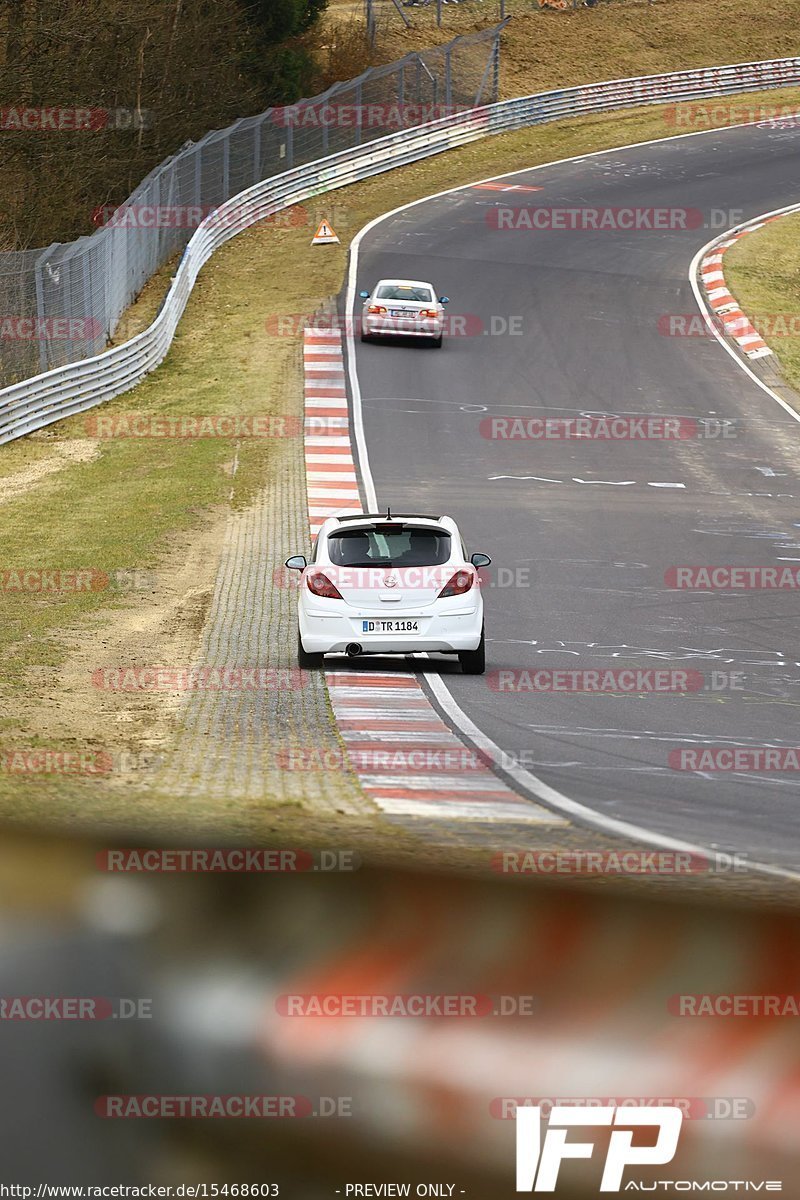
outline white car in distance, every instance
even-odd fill
[[[468,556],[456,523],[451,517],[391,513],[379,514],[363,513],[331,516],[324,521],[317,535],[310,563],[302,554],[286,559],[287,568],[301,571],[298,610],[298,663],[306,669],[321,668],[324,654],[364,655],[433,652],[457,655],[464,674],[483,674],[485,669],[484,613],[479,570],[492,562],[485,553]]]
[[[364,291],[358,293],[363,302],[361,329],[361,342],[368,342],[381,337],[406,337],[429,340],[436,348],[442,345],[445,319],[444,306],[449,303],[449,297],[445,296],[438,298],[432,285],[426,282],[391,279],[383,279],[376,284],[372,293]]]

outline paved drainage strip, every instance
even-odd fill
[[[443,721],[413,672],[326,667],[325,673],[336,720],[352,764],[366,793],[389,818],[477,822],[496,822],[558,826],[569,824],[562,817],[511,790]],[[305,401],[305,455],[311,536],[317,535],[324,518],[335,512],[362,510],[351,444],[341,332],[334,330],[305,330],[304,335]]]

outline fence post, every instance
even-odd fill
[[[438,104],[439,90],[439,80],[437,75],[433,74],[420,54],[417,59],[418,73],[418,99],[421,104],[421,90],[420,85],[422,69],[430,80],[432,87],[432,101],[434,112]]]
[[[223,202],[229,198],[230,194],[230,135],[226,134],[223,143],[223,168],[222,191],[222,198]]]
[[[160,265],[161,260],[162,233],[157,220],[149,242],[150,249],[146,259],[142,273],[143,278],[139,279],[132,283],[130,278],[127,282],[127,289],[126,304],[131,302],[133,298],[145,281],[153,275]],[[150,197],[154,208],[158,213],[162,200],[162,175],[158,172],[153,176],[150,186]],[[136,245],[142,245],[141,239],[137,239]]]
[[[452,96],[452,82],[451,59],[452,50],[449,45],[445,51],[445,111],[448,116],[451,112]]]
[[[72,283],[71,272],[78,243],[72,243],[65,256],[61,259],[58,269],[60,273],[59,283],[61,288],[61,315],[66,316],[72,316]],[[52,366],[59,366],[64,364],[63,344],[54,343],[63,352],[59,355],[50,353],[52,357],[58,360],[47,365]]]
[[[355,128],[355,145],[359,146],[362,142],[362,121],[363,117],[362,108],[362,85],[360,81],[356,84],[355,95],[355,105],[357,118]]]
[[[321,125],[321,141],[323,154],[327,155],[329,151],[330,138],[329,129],[329,124],[327,119],[323,119]]]
[[[254,184],[259,182],[261,178],[261,123],[259,120],[253,128],[253,180]]]
[[[492,51],[492,61],[493,65],[492,74],[493,78],[492,89],[492,98],[493,102],[497,102],[499,97],[499,80],[500,58],[500,42],[501,34],[499,31],[495,36]]]
[[[493,70],[494,58],[494,42],[488,56],[486,62],[477,92],[473,99],[473,106],[477,107],[483,100],[484,89],[490,74]],[[496,89],[496,80],[493,75],[492,87]],[[492,98],[496,100],[496,94]]]
[[[95,314],[90,310],[94,307],[91,284],[91,275],[89,267],[89,250],[87,246],[81,256],[81,266],[83,289],[83,315],[85,323],[92,322],[91,328],[94,328]],[[110,323],[107,318],[107,312],[103,312],[100,322],[103,328],[104,335]],[[103,300],[105,301],[105,286],[103,292]],[[104,302],[103,307],[107,310],[107,306]],[[84,324],[84,337],[86,325]]]
[[[195,206],[200,206],[202,202],[202,159],[201,142],[196,145],[194,152],[194,202]]]
[[[42,321],[46,318],[42,269],[45,262],[60,243],[53,243],[36,259],[35,268],[35,286],[37,317]],[[40,374],[48,370],[47,351],[47,340],[40,337],[38,351],[39,356]]]

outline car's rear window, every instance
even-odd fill
[[[405,526],[394,528],[380,527],[345,530],[329,535],[328,547],[331,560],[335,565],[344,567],[371,566],[429,566],[442,565],[449,559],[451,550],[450,536],[446,531],[429,527]]]
[[[421,302],[431,302],[433,298],[432,289],[422,286],[413,287],[395,284],[383,284],[378,289],[376,295],[378,299]]]

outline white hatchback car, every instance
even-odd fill
[[[492,562],[486,554],[473,554],[469,559],[458,529],[451,516],[385,515],[364,513],[333,516],[325,520],[316,538],[310,563],[300,554],[287,559],[286,567],[302,571],[299,593],[298,661],[304,668],[320,668],[324,654],[405,654],[424,651],[457,654],[464,674],[482,674],[486,668],[480,569]]]
[[[419,281],[384,279],[377,283],[372,293],[361,291],[360,298],[364,300],[361,328],[361,342],[367,342],[378,336],[398,336],[428,339],[437,347],[442,346],[444,327],[444,305],[449,304],[449,297],[443,296],[437,299],[436,292],[431,284]]]

